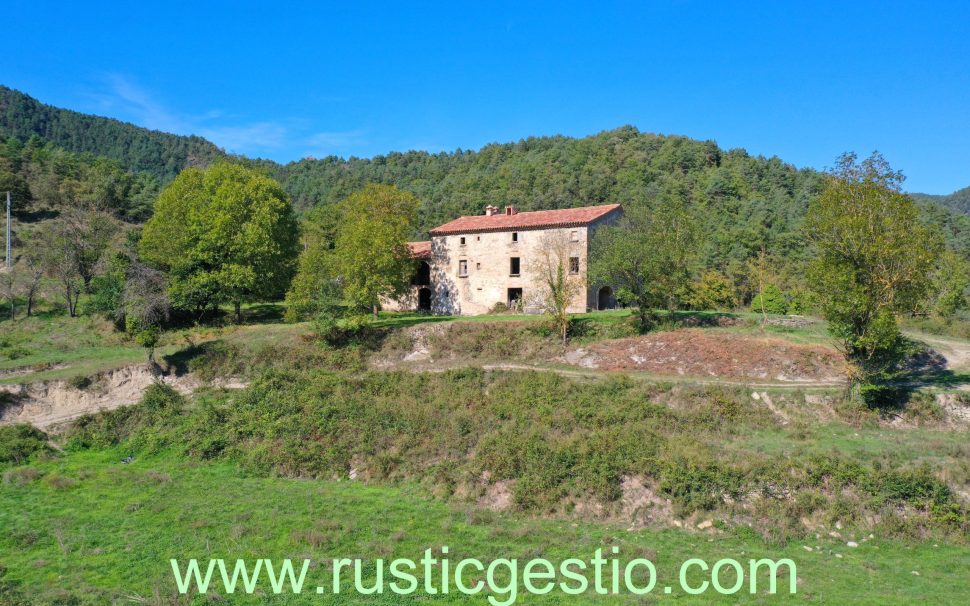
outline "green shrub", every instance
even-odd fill
[[[174,440],[169,431],[178,422],[185,405],[184,397],[167,384],[156,382],[148,387],[138,404],[93,415],[86,415],[77,420],[66,433],[68,449],[103,448],[126,443],[131,452],[156,452]]]
[[[687,513],[714,509],[721,504],[725,496],[738,496],[743,490],[743,479],[737,471],[724,468],[712,462],[698,462],[683,458],[677,458],[664,462],[661,472],[659,490],[671,499],[676,510],[682,513]]]
[[[788,311],[788,303],[783,293],[777,286],[769,284],[765,287],[763,292],[759,293],[752,301],[751,306],[751,311],[760,313],[763,312],[773,314],[786,314]]]
[[[339,347],[362,342],[374,333],[370,316],[362,314],[353,314],[342,316],[325,313],[320,315],[313,321],[313,329],[316,335],[328,344],[335,347]]]
[[[246,367],[242,349],[238,345],[220,340],[204,343],[196,347],[196,352],[188,361],[188,370],[202,379],[208,381],[218,377],[224,377],[242,374]]]
[[[708,270],[697,280],[691,285],[684,299],[688,308],[696,310],[729,310],[735,307],[736,294],[734,286],[726,276],[714,270]]]
[[[715,510],[730,517],[733,508],[751,506],[760,533],[780,542],[805,534],[800,519],[809,515],[846,523],[889,510],[914,511],[924,528],[960,530],[968,512],[929,468],[907,469],[891,461],[877,465],[839,454],[804,454],[797,447],[782,454],[754,456],[747,450],[724,449],[725,434],[749,436],[778,422],[740,390],[680,387],[670,390],[620,376],[594,382],[576,382],[548,372],[509,373],[467,368],[440,373],[374,372],[335,372],[319,368],[299,369],[283,363],[261,374],[244,392],[204,394],[191,409],[170,387],[153,386],[138,405],[84,418],[67,433],[70,448],[116,446],[128,453],[152,453],[168,447],[195,459],[223,459],[254,473],[310,478],[358,477],[370,481],[418,481],[440,498],[474,494],[486,472],[491,481],[509,481],[514,506],[530,512],[560,511],[570,503],[591,498],[606,505],[623,497],[623,478],[639,476],[672,501],[677,516]],[[458,335],[477,342],[481,331]],[[674,407],[657,401],[668,397]]]
[[[0,463],[22,464],[35,454],[49,450],[47,443],[48,439],[46,434],[33,426],[24,424],[0,426]]]
[[[902,417],[917,424],[934,423],[938,423],[944,421],[946,417],[946,413],[942,406],[938,403],[934,394],[927,392],[916,392],[909,399],[904,408]]]

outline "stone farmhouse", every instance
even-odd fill
[[[591,240],[596,229],[617,220],[622,214],[621,205],[615,204],[567,209],[520,212],[510,205],[501,212],[494,206],[487,206],[483,215],[464,216],[430,230],[430,241],[408,243],[411,253],[419,262],[410,293],[398,301],[386,302],[385,309],[425,311],[438,314],[475,315],[487,313],[499,303],[528,312],[540,312],[537,296],[541,297],[541,272],[536,263],[551,246],[555,246],[564,259],[568,256],[568,272],[583,286],[568,308],[573,313],[613,308],[616,303],[612,286],[603,284],[590,284],[588,278],[588,262]]]

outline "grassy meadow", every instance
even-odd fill
[[[859,603],[961,604],[970,601],[965,575],[970,565],[970,449],[965,428],[954,426],[931,395],[946,384],[916,391],[903,408],[880,412],[844,400],[838,388],[757,389],[725,383],[718,385],[617,373],[484,370],[480,363],[560,347],[539,317],[507,315],[457,320],[412,314],[384,314],[364,339],[336,347],[313,339],[311,324],[284,324],[277,306],[252,306],[241,326],[221,321],[167,332],[155,355],[162,369],[211,379],[243,377],[244,389],[205,387],[186,397],[158,384],[136,405],[84,417],[55,435],[31,433],[22,427],[0,427],[0,604],[168,604],[487,603],[485,597],[318,595],[178,595],[168,558],[311,558],[310,582],[328,581],[330,559],[420,557],[424,550],[449,546],[451,558],[589,558],[597,548],[619,547],[621,557],[644,557],[656,563],[660,588],[649,596],[520,596],[518,603]],[[104,321],[43,313],[28,320],[0,321],[0,381],[9,383],[90,376],[145,359],[145,352]],[[797,594],[686,595],[677,585],[678,566],[687,558],[791,558],[798,566]],[[689,314],[665,319],[659,331],[685,326],[730,335],[775,337],[804,345],[828,342],[823,322],[759,325],[759,314]],[[455,330],[427,343],[436,355],[456,354],[466,365],[432,371],[374,370],[373,358],[412,347],[403,330],[460,321]],[[579,316],[572,339],[579,345],[632,335],[633,317],[623,310]]]
[[[312,558],[309,579],[329,579],[328,563],[333,557],[416,558],[426,549],[448,545],[453,558],[544,557],[556,562],[569,557],[590,557],[595,549],[619,546],[621,555],[652,559],[658,568],[658,584],[675,586],[673,595],[638,598],[588,595],[571,599],[555,594],[520,597],[519,603],[649,604],[659,600],[688,604],[733,603],[885,604],[902,603],[962,604],[970,600],[970,587],[961,582],[970,564],[970,549],[929,540],[908,542],[878,537],[852,548],[829,536],[769,545],[743,527],[709,533],[667,529],[628,530],[617,525],[493,512],[443,503],[413,484],[378,486],[349,481],[287,479],[247,475],[232,464],[192,462],[166,452],[122,464],[123,448],[100,451],[77,453],[31,464],[37,479],[6,482],[0,492],[0,550],[4,572],[0,580],[0,603],[95,604],[313,604],[486,603],[482,596],[474,600],[455,595],[406,600],[396,596],[267,595],[178,596],[167,561],[171,558]],[[797,595],[690,596],[676,590],[679,564],[692,556],[714,561],[728,556],[745,562],[749,557],[790,558],[796,563],[799,580]]]

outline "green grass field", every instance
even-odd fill
[[[328,348],[309,338],[311,323],[283,324],[279,305],[248,306],[244,322],[188,326],[166,333],[156,355],[161,366],[211,377],[243,375],[253,383],[242,391],[203,390],[180,404],[151,401],[88,419],[58,438],[52,450],[0,463],[0,604],[185,604],[488,603],[484,597],[444,596],[270,595],[267,586],[257,595],[177,595],[169,558],[309,558],[311,586],[329,583],[331,558],[419,558],[425,550],[449,546],[451,558],[589,559],[597,548],[619,547],[621,558],[647,557],[658,566],[658,587],[650,596],[609,596],[519,595],[521,604],[779,603],[856,604],[914,603],[970,604],[967,491],[970,484],[970,452],[965,431],[950,427],[927,397],[918,409],[896,411],[906,423],[890,427],[887,416],[841,404],[837,388],[821,391],[834,402],[820,413],[797,388],[770,392],[786,416],[784,420],[741,387],[693,385],[691,378],[486,371],[474,368],[444,372],[374,372],[365,362],[405,327],[443,322],[468,323],[441,347],[474,346],[491,332],[482,361],[507,346],[534,345],[544,338],[539,316],[503,315],[461,318],[381,313],[378,344]],[[145,352],[102,320],[44,313],[28,320],[0,321],[0,382],[9,383],[88,376],[145,359]],[[763,573],[756,594],[690,596],[679,587],[678,566],[692,556],[713,563],[720,559],[789,558],[797,563],[797,594],[768,595]],[[686,324],[728,334],[775,337],[806,344],[829,343],[823,322],[761,328],[759,314],[684,313],[664,320],[663,330]],[[671,508],[635,528],[617,512],[622,477],[643,476]],[[634,319],[629,310],[577,315],[575,343],[629,335]],[[476,493],[483,470],[510,484],[511,507],[495,512]],[[481,322],[527,323],[522,343],[493,343],[518,329],[481,326]],[[950,354],[962,354],[964,341],[927,336]],[[581,512],[595,502],[603,504],[602,515]],[[710,519],[715,529],[695,528]]]
[[[612,525],[504,514],[442,504],[414,485],[369,486],[354,482],[250,477],[229,464],[214,463],[194,464],[170,453],[147,457],[123,465],[121,450],[77,453],[29,466],[40,476],[23,484],[14,479],[23,468],[10,470],[0,492],[0,564],[5,572],[0,578],[8,600],[19,593],[40,603],[103,604],[114,603],[191,604],[486,603],[482,596],[473,602],[459,595],[413,598],[316,595],[251,595],[178,597],[168,562],[169,558],[309,558],[315,562],[307,576],[313,584],[330,582],[328,561],[335,557],[418,559],[425,549],[448,545],[453,562],[462,557],[527,559],[542,557],[557,562],[569,557],[589,558],[597,548],[620,547],[620,556],[650,558],[658,568],[658,589],[652,597],[599,597],[592,594],[570,599],[560,594],[520,597],[519,604],[650,603],[657,601],[689,604],[732,603],[900,604],[904,603],[963,604],[970,602],[970,586],[964,580],[970,565],[970,551],[965,546],[873,539],[853,548],[829,536],[781,546],[766,544],[743,528],[722,532],[691,532],[680,530],[629,530]],[[693,556],[713,563],[722,558],[790,558],[797,564],[797,595],[687,595],[678,589],[679,564]],[[670,597],[659,588],[673,586]],[[691,584],[705,579],[691,574]],[[723,584],[734,584],[729,572]],[[767,575],[758,581],[766,589]]]

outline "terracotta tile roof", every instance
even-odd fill
[[[463,233],[533,229],[562,227],[585,226],[620,208],[620,204],[612,204],[568,209],[518,212],[512,215],[507,214],[464,216],[430,230],[432,236]]]
[[[417,242],[409,242],[407,243],[411,256],[417,259],[425,259],[431,257],[431,241],[419,241]]]

